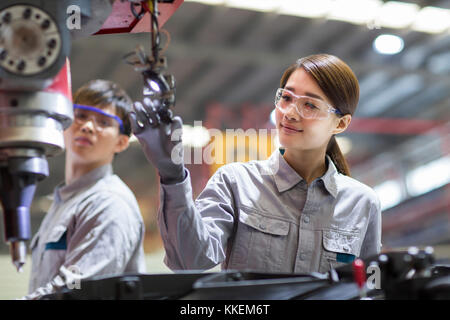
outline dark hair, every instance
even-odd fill
[[[315,54],[297,60],[297,62],[286,69],[280,81],[280,87],[284,88],[291,74],[298,68],[303,68],[306,72],[312,76],[335,108],[339,110],[343,116],[347,114],[353,115],[356,109],[359,98],[359,84],[355,75],[349,66],[344,62],[335,56],[327,54]],[[329,141],[326,152],[330,157],[340,173],[350,176],[349,166],[336,141],[335,135]]]
[[[95,106],[101,108],[113,105],[115,108],[116,115],[122,120],[124,129],[122,133],[128,136],[131,136],[131,125],[129,121],[128,116],[132,109],[132,100],[124,90],[115,83],[111,81],[99,79],[92,80],[80,87],[75,93],[73,99],[74,103]]]

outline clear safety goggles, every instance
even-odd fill
[[[124,128],[122,120],[117,116],[106,112],[96,107],[76,104],[74,104],[74,121],[79,124],[82,125],[92,119],[92,123],[93,122],[97,130],[102,131],[107,128],[116,127],[118,123],[120,133],[124,133]]]
[[[306,119],[324,119],[328,118],[331,113],[342,115],[340,111],[330,106],[329,104],[322,100],[312,97],[295,95],[294,93],[286,89],[278,88],[276,93],[275,100],[275,104],[276,108],[280,110],[284,115],[289,111],[291,107],[295,107],[296,112],[302,117]]]

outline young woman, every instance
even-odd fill
[[[365,257],[379,253],[381,245],[381,217],[379,200],[372,189],[350,177],[346,162],[335,140],[335,135],[345,131],[357,106],[359,95],[358,81],[352,71],[343,61],[332,55],[318,54],[300,59],[284,72],[275,98],[276,122],[282,149],[274,152],[268,160],[227,164],[217,170],[194,203],[189,173],[178,160],[182,155],[182,148],[179,140],[169,137],[166,132],[177,133],[181,127],[181,119],[176,117],[167,131],[166,125],[153,126],[157,118],[154,110],[148,100],[145,107],[139,103],[134,104],[136,113],[130,115],[133,129],[143,147],[148,160],[158,168],[161,179],[159,225],[166,252],[165,262],[172,269],[207,269],[221,263],[223,268],[234,269],[249,269],[266,272],[325,272],[332,268],[352,261],[357,257]]]
[[[125,92],[114,83],[104,80],[93,80],[81,87],[74,95],[74,122],[64,133],[66,149],[65,182],[56,187],[54,193],[54,200],[37,233],[33,238],[30,245],[32,252],[32,267],[28,299],[36,299],[53,292],[66,284],[75,285],[75,281],[94,276],[118,274],[126,272],[145,272],[145,264],[143,248],[144,226],[137,202],[132,192],[112,170],[112,162],[115,154],[123,151],[128,147],[131,131],[128,115],[132,105],[132,101]]]

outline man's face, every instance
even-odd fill
[[[119,124],[113,119],[100,114],[94,111],[78,109],[74,109],[74,120],[72,124],[64,133],[64,138],[67,151],[67,155],[74,163],[90,165],[95,164],[101,165],[112,162],[115,153],[121,152],[127,148],[128,144],[128,136],[119,133]],[[114,106],[111,105],[106,107],[101,108],[102,111],[112,115],[116,115]]]

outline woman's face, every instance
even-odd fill
[[[278,131],[280,144],[287,149],[310,150],[326,148],[329,140],[333,134],[337,133],[336,130],[339,123],[339,119],[335,114],[331,113],[327,119],[306,119],[301,117],[294,107],[290,107],[285,114],[276,107],[276,124]],[[284,88],[290,91],[296,95],[316,97],[324,101],[332,106],[331,103],[313,78],[302,68],[297,68],[290,76]]]

